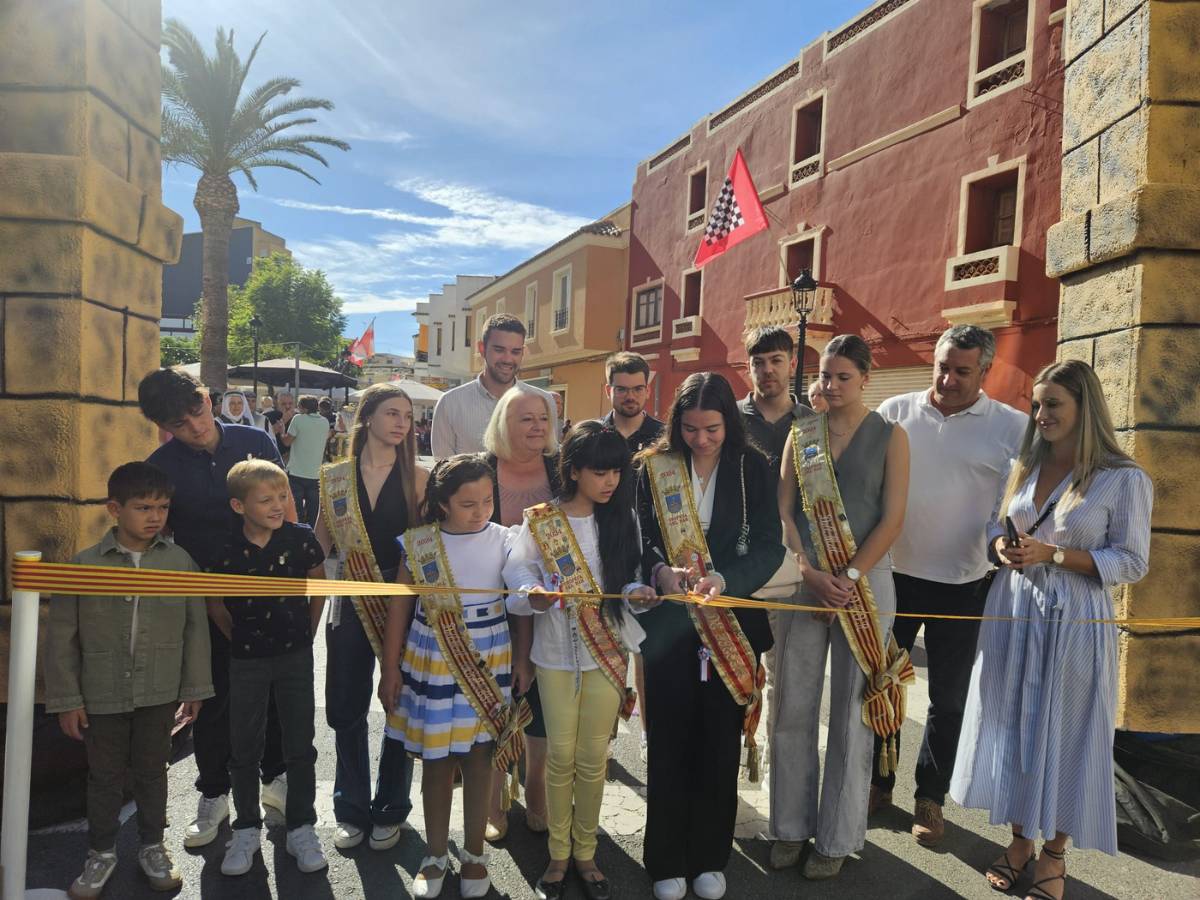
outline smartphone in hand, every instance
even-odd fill
[[[1013,521],[1010,516],[1006,516],[1005,521],[1008,545],[1012,547],[1021,547],[1019,533]]]

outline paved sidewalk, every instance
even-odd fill
[[[918,847],[909,834],[916,748],[926,706],[925,669],[918,667],[918,683],[909,696],[910,717],[896,794],[898,806],[879,815],[871,824],[865,849],[831,883],[806,882],[797,871],[772,872],[768,869],[767,794],[763,787],[743,782],[734,854],[727,872],[730,900],[771,900],[775,898],[997,898],[980,873],[1007,845],[1007,829],[988,825],[986,813],[946,807],[947,834],[942,847],[932,851]],[[284,849],[285,832],[279,819],[270,818],[261,857],[247,876],[229,879],[219,872],[228,830],[208,847],[196,852],[182,849],[182,832],[195,812],[194,764],[190,755],[172,767],[168,842],[186,880],[177,897],[229,900],[276,897],[285,900],[388,900],[410,896],[412,878],[424,853],[418,768],[410,830],[395,849],[378,854],[364,845],[343,855],[332,848],[333,739],[318,709],[318,831],[330,856],[329,872],[302,876]],[[597,861],[609,878],[616,898],[650,898],[649,883],[640,865],[646,770],[640,759],[638,719],[624,725],[615,745],[602,819],[603,831]],[[1126,855],[1110,858],[1091,851],[1070,854],[1069,900],[1197,900],[1200,896],[1200,862],[1168,864]],[[490,867],[495,887],[490,896],[527,900],[546,862],[544,837],[533,835],[523,827],[523,809],[512,810],[510,834],[501,847],[492,848]],[[87,849],[81,822],[60,831],[30,835],[28,886],[65,888],[79,872]],[[130,820],[122,829],[118,847],[122,863],[103,895],[111,900],[140,900],[163,896],[152,891],[136,869],[136,825]],[[452,819],[452,847],[455,853],[461,838],[461,792],[456,792],[456,810]],[[318,640],[317,704],[323,704],[324,645]],[[383,713],[372,711],[373,747],[382,735]],[[452,877],[441,896],[458,898],[458,886]],[[567,897],[583,898],[581,888],[573,883]]]

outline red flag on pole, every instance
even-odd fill
[[[702,240],[695,256],[694,265],[699,267],[742,241],[767,228],[766,217],[756,189],[740,148],[736,152],[732,165],[710,213]]]
[[[375,352],[374,347],[374,318],[361,336],[349,346],[350,359],[354,364],[361,367]]]

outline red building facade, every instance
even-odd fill
[[[1062,41],[1065,0],[883,0],[839,29],[824,35],[769,77],[638,166],[634,185],[626,346],[647,356],[655,373],[657,409],[664,412],[678,384],[692,371],[720,371],[742,392],[748,389],[742,339],[746,330],[760,324],[796,325],[788,283],[809,268],[821,286],[808,332],[807,371],[814,374],[820,348],[836,333],[857,332],[872,344],[876,366],[868,401],[927,385],[935,338],[952,322],[991,326],[998,338],[998,358],[985,385],[990,395],[1027,408],[1031,376],[1054,357],[1059,284],[1045,275],[1045,232],[1058,219],[1063,85]],[[769,227],[696,271],[691,265],[709,210],[738,147],[743,151],[767,213]]]

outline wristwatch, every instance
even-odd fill
[[[857,568],[851,567],[845,571],[845,576],[854,583],[857,583],[862,577],[862,573]]]
[[[1061,566],[1065,563],[1065,552],[1063,548],[1055,546],[1052,558],[1053,564]]]

